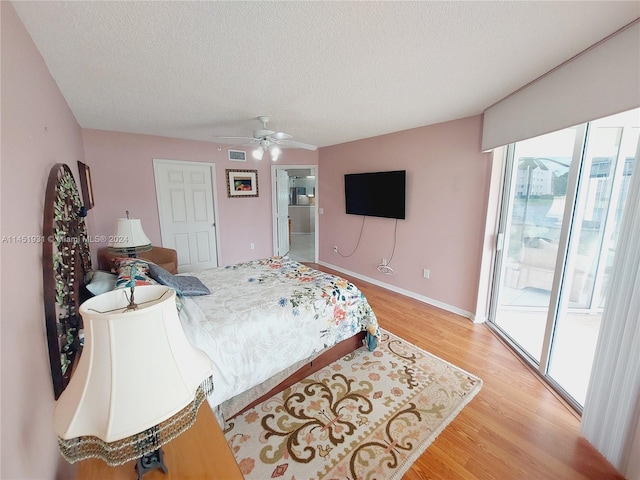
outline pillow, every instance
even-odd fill
[[[135,267],[135,286],[150,285],[155,285],[159,284],[149,275],[149,265],[147,262],[133,258],[124,258],[117,260],[116,265],[118,274],[115,286],[115,288],[127,288],[131,280],[132,269]]]
[[[108,272],[100,271],[95,271],[92,275],[90,282],[86,286],[87,290],[94,295],[99,295],[110,291],[114,289],[116,284],[117,275]]]
[[[151,277],[159,283],[176,289],[178,293],[187,296],[198,296],[211,294],[209,290],[198,278],[191,276],[181,276],[172,274],[162,267],[154,264],[149,264],[149,270]]]

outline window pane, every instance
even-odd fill
[[[573,154],[576,132],[575,127],[517,143],[514,152],[514,165],[512,177],[511,213],[505,231],[506,243],[503,281],[499,297],[499,304],[494,321],[538,363],[540,359],[558,250],[558,243],[563,218],[568,176]]]
[[[626,199],[629,180],[638,143],[638,111],[601,119],[591,123],[583,164],[582,177],[580,181],[562,290],[563,299],[557,314],[548,373],[578,404],[584,405],[589,378],[600,327],[600,322],[623,209]]]

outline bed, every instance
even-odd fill
[[[342,278],[319,271],[287,258],[273,257],[189,274],[200,280],[211,291],[209,295],[184,297],[180,311],[180,316],[184,330],[192,344],[204,351],[214,362],[214,392],[208,399],[212,407],[220,407],[219,413],[228,418],[250,405],[295,372],[310,374],[310,369],[320,369],[319,363],[327,364],[360,346],[367,331],[377,333],[377,319],[365,297],[355,285]]]
[[[340,277],[317,270],[287,258],[273,257],[176,276],[146,259],[121,258],[108,261],[118,270],[114,283],[115,289],[130,284],[133,277],[137,286],[159,283],[175,288],[178,293],[177,307],[183,328],[192,345],[205,352],[213,362],[214,392],[207,399],[221,423],[287,386],[360,347],[366,338],[368,347],[375,343],[378,330],[376,317],[366,299],[355,285]]]
[[[284,257],[272,257],[180,275],[175,275],[147,259],[133,258],[110,259],[107,264],[115,266],[116,274],[110,288],[123,288],[134,279],[136,286],[158,283],[175,288],[178,293],[177,309],[185,333],[191,344],[205,352],[213,362],[214,392],[207,398],[220,424],[337,359],[366,344],[370,348],[375,344],[378,330],[376,317],[365,297],[354,284],[340,277],[320,271]],[[93,279],[87,287],[96,293]]]
[[[220,419],[228,418],[362,346],[363,341],[372,349],[378,332],[376,317],[366,299],[355,285],[339,277],[316,270],[286,258],[274,257],[182,275],[169,275],[169,279],[195,279],[205,286],[208,295],[181,296],[177,306],[184,330],[191,342],[210,356],[214,363],[214,392],[207,400]],[[92,272],[84,217],[86,213],[67,165],[59,164],[52,168],[46,196],[43,238],[60,239],[43,243],[43,270],[45,290],[45,310],[54,393],[57,399],[66,386],[82,349],[81,340],[82,320],[77,313],[79,304],[92,293],[97,294],[104,290],[94,290],[99,279],[101,288],[112,288],[126,284],[126,272],[121,267],[121,278],[108,280],[110,272]],[[144,268],[144,260],[127,259],[120,265],[138,261],[136,284],[154,283],[163,278],[154,278]],[[85,286],[86,273],[94,273],[91,282]],[[147,261],[148,268],[157,267]]]

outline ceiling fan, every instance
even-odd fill
[[[253,145],[257,146],[253,153],[253,157],[259,160],[262,159],[264,153],[268,151],[275,162],[281,152],[280,147],[287,148],[299,148],[316,151],[318,146],[291,140],[292,136],[283,132],[278,132],[268,129],[267,125],[270,119],[268,116],[260,116],[256,119],[262,124],[262,128],[254,130],[252,137],[246,136],[213,136],[217,139],[230,140],[243,140],[245,141],[234,146]]]

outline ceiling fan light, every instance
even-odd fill
[[[264,152],[262,148],[256,148],[252,153],[253,158],[257,160],[262,160]]]
[[[280,148],[276,146],[276,147],[271,148],[270,152],[272,161],[277,161],[279,157],[282,152]]]

